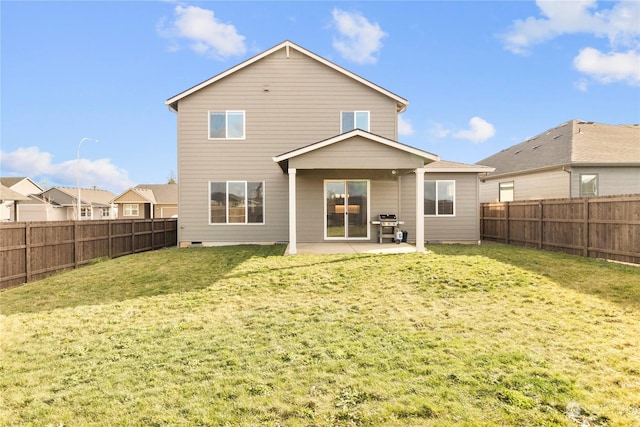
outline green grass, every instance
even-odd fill
[[[105,261],[0,293],[0,425],[67,426],[172,426],[176,425],[253,426],[413,426],[480,425],[567,426],[640,425],[640,268],[564,255],[499,245],[477,246],[430,246],[428,254],[378,255],[301,255],[284,258],[282,245],[162,250]]]

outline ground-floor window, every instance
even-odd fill
[[[509,202],[514,201],[514,181],[507,182],[503,182],[499,183],[499,202]]]
[[[80,211],[81,213],[81,218],[85,218],[86,219],[91,218],[91,208],[89,207],[81,207]]]
[[[209,222],[212,224],[264,224],[264,182],[238,181],[218,181],[209,183],[210,203],[210,218]]]
[[[135,217],[139,216],[139,205],[137,204],[123,204],[123,216],[127,217],[128,216],[135,216]]]
[[[424,189],[424,215],[435,216],[455,216],[455,180],[425,180]]]
[[[580,197],[593,197],[598,195],[598,174],[580,174]]]

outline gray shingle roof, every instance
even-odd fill
[[[495,167],[496,171],[490,175],[503,174],[559,166],[568,166],[573,164],[640,165],[640,125],[636,124],[622,125],[613,125],[575,120],[571,120],[482,160],[478,164]]]

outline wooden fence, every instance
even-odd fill
[[[167,247],[175,246],[177,242],[177,219],[147,219],[141,220],[69,221],[29,222],[18,222],[0,223],[0,289],[5,288],[40,279],[59,271],[76,268],[99,258],[109,258]]]
[[[631,196],[521,201],[502,203],[481,203],[481,239],[542,249],[560,251],[587,257],[602,258],[640,264],[640,195]]]

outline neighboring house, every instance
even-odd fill
[[[28,196],[41,193],[43,189],[28,177],[0,177],[0,185],[4,189],[0,195],[0,221],[24,221],[19,214],[19,205],[24,203],[29,200]],[[5,190],[10,190],[17,193],[11,197],[11,192]]]
[[[80,194],[81,220],[104,220],[117,218],[116,206],[110,202],[116,195],[108,190],[82,188]],[[78,189],[69,187],[53,187],[39,195],[41,199],[55,209],[60,210],[50,219],[55,220],[77,220],[78,200]]]
[[[19,203],[30,200],[29,198],[1,184],[0,185],[0,200],[1,212],[0,221],[17,221],[21,220],[18,213],[18,209]]]
[[[110,201],[118,206],[118,218],[129,219],[164,218],[169,218],[177,216],[178,212],[178,184],[141,184],[127,190]]]
[[[289,41],[286,41],[167,100],[166,104],[177,114],[179,195],[179,245],[183,247],[198,242],[204,245],[289,242],[288,253],[296,253],[297,242],[324,242],[331,241],[378,242],[378,226],[372,223],[381,214],[396,214],[419,252],[424,251],[424,241],[479,242],[478,174],[494,170],[484,166],[444,162],[436,155],[398,142],[398,114],[406,109],[409,101]]]
[[[482,160],[477,163],[494,167],[495,171],[480,178],[480,201],[485,202],[603,196],[629,194],[640,194],[640,128],[639,124],[621,125],[614,125],[572,120]]]

